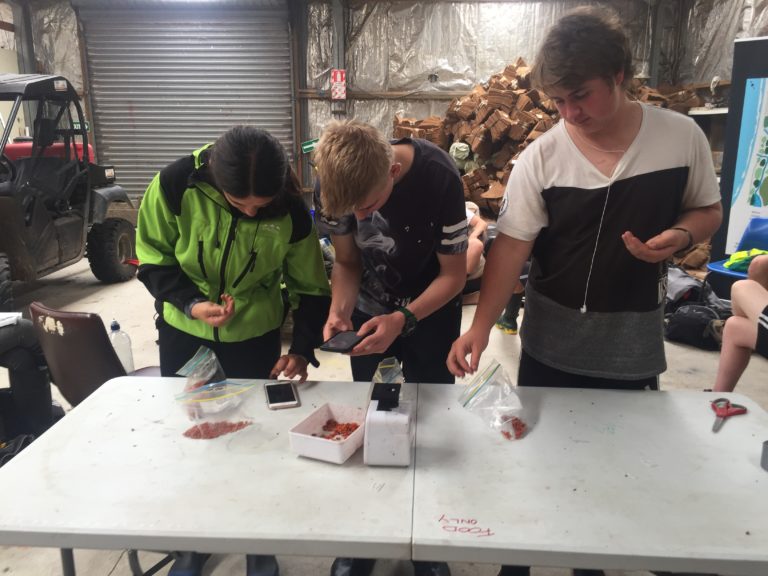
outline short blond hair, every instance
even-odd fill
[[[337,218],[353,211],[370,193],[374,187],[382,183],[390,170],[393,160],[393,151],[391,145],[381,132],[371,125],[359,121],[351,120],[342,122],[334,121],[324,131],[314,152],[314,162],[320,183],[320,195],[324,214],[328,217]]]

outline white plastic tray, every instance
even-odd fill
[[[347,405],[327,403],[318,408],[289,431],[289,437],[291,448],[295,453],[307,457],[322,460],[339,464],[343,463],[359,449],[363,442],[365,421],[365,409]],[[320,436],[323,432],[323,426],[331,419],[341,423],[355,422],[359,424],[358,428],[344,440],[337,441],[325,439]]]

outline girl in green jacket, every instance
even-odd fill
[[[139,211],[137,234],[138,276],[156,300],[161,369],[163,376],[173,376],[203,345],[213,350],[229,378],[295,378],[306,379],[308,362],[318,366],[313,349],[322,342],[322,328],[328,313],[330,291],[317,234],[282,145],[269,132],[248,126],[233,127],[218,140],[167,166],[150,182]],[[189,553],[176,562],[170,574],[193,576],[200,573],[205,556]],[[248,575],[277,575],[277,564],[272,556],[248,556]],[[294,327],[291,345],[286,355],[281,355],[280,328],[289,305],[293,308]]]
[[[228,378],[274,378],[281,374],[306,380],[308,362],[317,365],[313,350],[321,341],[321,329],[327,314],[329,290],[317,234],[282,145],[268,132],[247,126],[235,126],[216,141],[169,165],[157,175],[147,189],[140,208],[137,233],[137,252],[140,262],[138,277],[156,299],[162,375],[173,375],[204,344],[216,353]],[[286,285],[289,304],[293,307],[294,329],[292,344],[287,355],[280,355],[280,328],[286,311],[280,282]]]

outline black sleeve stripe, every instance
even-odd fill
[[[195,297],[205,297],[191,280],[178,265],[166,265],[140,264],[137,277],[144,284],[155,299],[160,302],[166,301],[183,311],[187,303]]]
[[[289,196],[288,201],[289,215],[290,213],[292,224],[292,231],[289,243],[293,244],[302,240],[308,236],[312,229],[312,219],[308,209],[302,198],[295,196]]]
[[[194,162],[194,157],[190,155],[177,160],[166,167],[160,172],[160,183],[166,202],[173,213],[178,216],[181,212],[182,199],[185,191],[188,187],[189,176],[195,171]]]

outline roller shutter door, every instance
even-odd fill
[[[153,7],[127,9],[80,7],[78,13],[83,28],[97,157],[100,163],[115,165],[118,181],[132,197],[140,196],[156,172],[170,162],[209,142],[235,124],[252,124],[268,130],[281,140],[291,155],[293,151],[291,62],[287,8],[230,8],[202,9],[187,5],[173,9]]]

